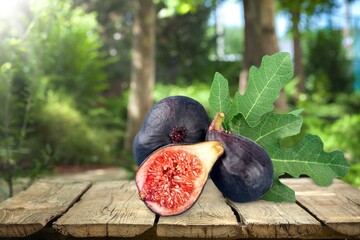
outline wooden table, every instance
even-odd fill
[[[171,217],[160,217],[151,212],[138,197],[134,181],[106,181],[93,183],[85,181],[49,180],[39,180],[26,190],[0,204],[0,237],[25,237],[29,239],[72,239],[76,237],[132,237],[136,239],[165,239],[174,237],[183,238],[215,238],[226,239],[249,238],[314,238],[318,239],[333,238],[360,238],[360,191],[337,179],[330,187],[320,187],[314,184],[309,178],[300,179],[282,179],[283,183],[295,190],[297,202],[293,203],[284,202],[280,203],[269,202],[261,200],[244,204],[234,203],[224,198],[211,181],[209,181],[196,204],[188,211],[180,215]]]

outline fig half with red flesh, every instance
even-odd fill
[[[217,141],[208,141],[200,143],[188,145],[168,145],[157,150],[146,159],[139,168],[136,174],[136,183],[139,193],[141,199],[150,210],[162,216],[167,216],[176,215],[184,212],[190,208],[196,201],[200,195],[205,184],[208,178],[208,175],[213,165],[224,150],[221,143]]]

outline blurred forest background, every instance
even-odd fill
[[[360,188],[360,15],[352,14],[360,5],[358,0],[304,0],[300,1],[280,0],[195,0],[191,1],[163,0],[0,0],[0,177],[6,181],[10,187],[6,192],[12,193],[13,180],[25,176],[32,178],[44,173],[51,173],[56,167],[69,165],[92,166],[119,166],[134,172],[134,163],[131,150],[132,140],[148,110],[154,102],[171,95],[185,95],[200,101],[208,110],[208,95],[214,74],[217,70],[229,80],[232,97],[235,91],[245,92],[247,72],[251,66],[259,66],[262,56],[280,51],[290,51],[294,61],[295,78],[284,90],[276,106],[278,111],[304,108],[302,135],[306,132],[321,136],[326,151],[341,149],[351,164],[351,171],[344,179]],[[233,13],[221,11],[227,3],[238,8],[233,18],[243,23],[239,25],[226,24],[225,19]],[[279,34],[279,17],[288,24],[283,28],[283,35]],[[0,195],[6,191],[0,188]]]

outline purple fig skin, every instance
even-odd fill
[[[209,140],[216,140],[221,142],[224,149],[224,153],[213,166],[210,176],[217,188],[229,199],[235,202],[241,202],[239,203],[254,201],[259,199],[271,188],[274,176],[272,161],[264,149],[259,145],[253,141],[245,137],[222,130],[217,130],[210,127],[206,139]]]
[[[205,141],[206,133],[210,124],[210,120],[203,106],[195,100],[191,98],[183,96],[172,96],[163,99],[156,103],[148,113],[144,120],[141,128],[134,139],[133,146],[133,154],[138,166],[152,153],[161,147],[171,144],[191,144]]]

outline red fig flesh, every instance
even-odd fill
[[[136,183],[140,197],[150,210],[162,216],[176,215],[182,213],[190,208],[197,200],[206,182],[209,173],[214,163],[223,152],[223,148],[220,142],[216,141],[209,141],[190,145],[170,145],[159,149],[148,157],[139,168],[136,174]]]

